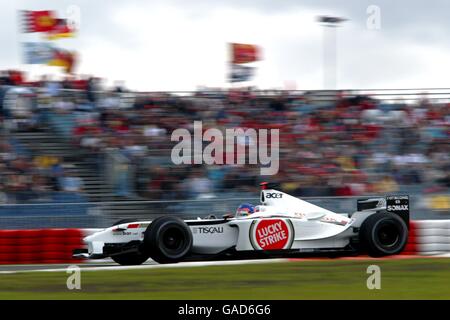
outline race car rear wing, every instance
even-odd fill
[[[385,210],[391,212],[400,216],[405,222],[409,227],[409,218],[410,214],[409,207],[409,196],[405,195],[396,195],[392,196],[386,196],[386,198],[380,198],[358,199],[357,202],[357,211],[374,210]]]

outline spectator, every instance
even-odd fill
[[[65,172],[63,176],[59,178],[60,186],[59,186],[62,191],[69,192],[80,192],[82,191],[83,183],[81,179],[81,178],[75,176],[69,173]]]
[[[202,165],[191,170],[181,166],[174,166],[170,160],[170,151],[176,142],[170,140],[174,129],[183,128],[192,131],[193,121],[201,120],[205,128],[216,128],[222,131],[228,128],[280,129],[280,172],[270,179],[282,181],[284,187],[298,195],[320,196],[324,195],[343,196],[395,192],[404,186],[421,185],[431,188],[448,189],[448,174],[450,163],[449,135],[450,109],[448,103],[435,103],[424,98],[413,104],[387,103],[365,96],[352,96],[345,92],[340,92],[326,103],[313,92],[295,93],[257,92],[250,88],[213,92],[203,89],[190,96],[181,96],[168,93],[137,94],[133,103],[122,104],[125,91],[122,84],[109,91],[99,92],[101,88],[100,78],[70,77],[59,81],[44,77],[37,92],[40,109],[55,114],[74,116],[76,123],[71,129],[73,143],[94,158],[100,169],[102,154],[114,150],[126,158],[114,176],[119,195],[128,196],[133,194],[131,168],[136,169],[138,193],[151,199],[179,198],[188,191],[189,196],[195,198],[203,194],[210,195],[219,192],[255,192],[259,177],[258,168],[253,166],[218,165],[206,167]],[[0,141],[0,163],[3,169],[0,173],[3,191],[8,194],[10,190],[42,190],[46,189],[81,190],[81,179],[74,179],[63,170],[63,158],[52,164],[46,164],[40,161],[30,165],[20,157],[8,141]],[[20,84],[25,80],[9,72],[3,72],[0,77],[1,84]],[[257,142],[240,136],[237,143],[247,146]],[[62,89],[77,89],[76,93]],[[54,181],[66,181],[59,185]]]

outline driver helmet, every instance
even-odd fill
[[[236,217],[247,216],[255,212],[255,206],[251,204],[245,203],[239,206],[236,211]]]

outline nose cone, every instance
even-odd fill
[[[99,237],[104,233],[101,231],[100,232],[96,232],[87,236],[82,240],[87,243],[89,242],[98,241]]]
[[[90,236],[85,236],[87,237],[83,238],[83,240],[85,243],[92,242],[92,240],[94,236],[95,235],[88,235]]]
[[[83,240],[86,243],[90,243],[95,241],[99,241],[104,242],[108,237],[111,233],[112,228],[109,228],[105,229],[99,229],[97,230],[93,233],[85,237]]]

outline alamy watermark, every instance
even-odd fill
[[[71,275],[67,277],[66,285],[68,289],[69,290],[81,290],[81,270],[79,266],[75,265],[71,265],[67,267],[66,272],[67,273]]]
[[[218,164],[233,164],[242,165],[247,164],[261,164],[260,175],[274,175],[278,173],[279,167],[279,129],[254,129],[250,128],[246,129],[240,128],[225,129],[225,134],[220,130],[216,128],[210,128],[203,131],[203,126],[201,121],[194,121],[193,134],[187,129],[181,128],[173,131],[171,137],[171,141],[179,141],[172,149],[171,156],[172,162],[177,165],[182,164],[205,164],[209,165]],[[205,147],[204,142],[210,142]]]
[[[379,6],[375,5],[369,5],[366,10],[366,12],[368,16],[366,21],[366,25],[367,29],[372,30],[380,30],[381,28],[381,10]]]
[[[81,10],[79,6],[72,4],[67,7],[65,11],[66,11],[66,18],[68,23],[70,27],[76,30],[80,30],[81,20]]]
[[[377,290],[381,289],[381,268],[377,265],[369,265],[367,268],[366,273],[371,275],[367,278],[366,284],[368,289],[371,290],[377,289]]]

